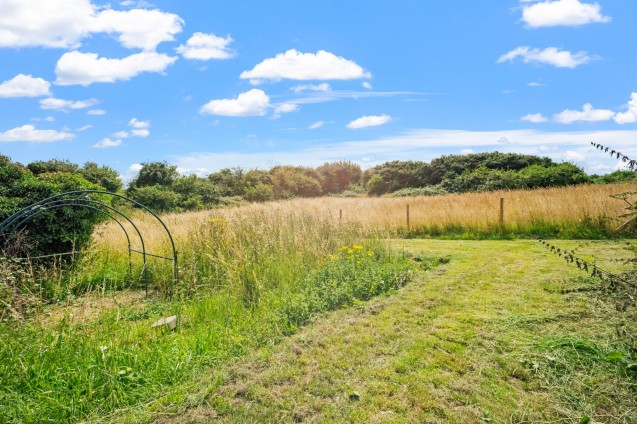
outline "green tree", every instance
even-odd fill
[[[45,173],[65,172],[70,173],[79,173],[79,166],[67,160],[53,159],[46,161],[35,161],[28,164],[27,167],[33,174],[37,175]]]
[[[100,166],[93,162],[86,162],[79,172],[86,180],[103,187],[108,191],[113,192],[118,192],[124,188],[118,172],[107,166]]]
[[[163,162],[156,162],[142,163],[142,166],[137,177],[130,182],[130,187],[137,188],[159,185],[164,187],[169,186],[178,178],[179,174],[176,166],[170,165],[165,161]]]

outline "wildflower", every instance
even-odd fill
[[[372,255],[373,257],[373,252],[372,251],[368,251],[367,254],[367,256],[371,257]]]
[[[364,246],[360,245],[354,245],[353,248],[355,250],[363,250],[364,248]]]
[[[354,250],[352,249],[350,249],[346,252],[349,254],[353,254],[354,252]]]

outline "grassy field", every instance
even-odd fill
[[[475,238],[537,236],[560,238],[589,238],[608,237],[610,232],[621,224],[616,218],[624,212],[625,203],[610,196],[620,193],[637,190],[637,184],[627,184],[587,185],[531,190],[500,191],[480,193],[452,194],[439,196],[404,198],[343,198],[335,197],[327,198],[297,199],[221,209],[212,213],[208,211],[164,215],[168,224],[182,245],[192,229],[205,224],[211,219],[224,219],[232,225],[254,216],[278,214],[283,221],[290,211],[302,212],[328,220],[333,226],[344,225],[353,226],[367,233],[381,231],[396,235],[407,233],[406,207],[410,207],[410,228],[412,236],[416,235]],[[109,225],[107,238],[97,240],[108,245],[122,245],[126,242],[113,225]],[[500,198],[504,198],[504,232],[499,228]],[[141,230],[158,233],[160,228],[152,227]],[[162,237],[156,236],[155,240],[160,241]]]
[[[628,346],[616,335],[616,325],[622,318],[613,305],[585,293],[561,294],[559,290],[578,287],[583,283],[570,279],[581,274],[532,241],[471,241],[409,240],[394,242],[395,248],[419,255],[442,255],[451,261],[445,266],[428,271],[396,294],[333,313],[274,346],[266,346],[236,362],[210,370],[190,384],[142,409],[131,411],[117,418],[118,422],[202,423],[211,421],[245,423],[276,422],[342,422],[513,423],[580,422],[633,423],[637,421],[637,374],[627,369]],[[565,248],[576,249],[581,256],[606,257],[608,266],[625,253],[619,244],[607,242],[560,242]]]
[[[187,382],[212,365],[230,361],[260,346],[276,343],[322,313],[359,302],[403,286],[412,278],[413,264],[387,248],[380,239],[374,239],[351,227],[334,228],[330,221],[302,212],[289,211],[285,214],[275,212],[254,214],[232,222],[220,216],[209,217],[205,223],[179,235],[182,263],[180,285],[172,297],[163,297],[161,287],[172,279],[172,269],[163,262],[149,264],[149,272],[156,280],[150,297],[145,298],[133,280],[130,291],[120,291],[128,269],[128,256],[123,249],[103,249],[100,256],[92,254],[70,271],[68,278],[58,270],[48,276],[46,292],[61,301],[50,306],[35,306],[25,318],[17,319],[5,314],[0,322],[0,422],[71,422],[108,415],[121,408],[129,408],[157,397],[177,384]],[[180,319],[176,331],[150,327],[155,320],[174,315]],[[43,284],[38,281],[23,290],[32,297]]]
[[[630,422],[634,417],[634,382],[625,367],[635,359],[612,333],[618,316],[609,305],[585,293],[561,295],[553,289],[574,284],[567,279],[579,272],[529,241],[496,241],[388,240],[396,236],[438,236],[458,239],[509,238],[527,235],[608,238],[624,205],[608,195],[637,189],[633,186],[616,185],[404,199],[303,199],[163,216],[175,239],[179,255],[179,283],[173,287],[171,262],[154,258],[146,268],[151,296],[144,296],[140,257],[135,254],[131,273],[124,233],[112,223],[98,227],[92,248],[68,271],[56,266],[39,273],[31,268],[9,275],[20,283],[20,296],[1,297],[0,320],[0,422],[152,421],[168,415],[177,421],[213,417],[232,422],[290,421],[467,422],[541,422],[595,417],[605,422]],[[149,252],[168,256],[168,240],[162,228],[139,215],[137,221]],[[579,255],[591,261],[615,257],[619,243],[558,241],[565,247],[577,247]],[[150,326],[157,319],[173,315],[180,317],[176,332]],[[498,227],[499,197],[505,198],[504,230]],[[410,231],[406,227],[406,204],[410,204]],[[322,319],[327,312],[341,308],[351,308]],[[614,270],[620,263],[612,261],[605,265]],[[516,403],[527,405],[521,416]],[[441,272],[435,270],[450,259]],[[364,303],[378,295],[383,299]]]

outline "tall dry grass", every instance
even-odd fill
[[[511,234],[530,235],[534,232],[551,231],[557,236],[571,237],[600,236],[611,231],[620,223],[615,219],[624,212],[625,204],[611,195],[637,190],[637,184],[588,185],[532,190],[499,191],[479,193],[454,194],[426,197],[394,198],[349,198],[329,197],[272,202],[263,204],[253,204],[217,210],[177,214],[168,214],[162,217],[180,245],[186,242],[212,219],[222,218],[232,227],[242,222],[258,219],[265,230],[276,231],[275,226],[283,225],[299,212],[330,223],[335,229],[342,225],[354,225],[364,232],[387,232],[394,234],[407,230],[407,204],[410,212],[410,230],[417,234],[442,235],[461,232],[470,235],[486,235],[499,231],[500,198],[504,198],[504,218],[505,230]],[[151,249],[166,244],[162,229],[145,219],[139,226],[143,233],[152,235],[149,239]],[[97,238],[98,242],[112,245],[125,243],[122,233],[111,222],[98,233],[107,236]]]

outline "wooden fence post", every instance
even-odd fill
[[[500,202],[499,221],[499,229],[502,234],[504,231],[504,198],[500,198]]]
[[[410,232],[410,213],[409,204],[407,204],[406,207],[406,215],[407,231]]]

